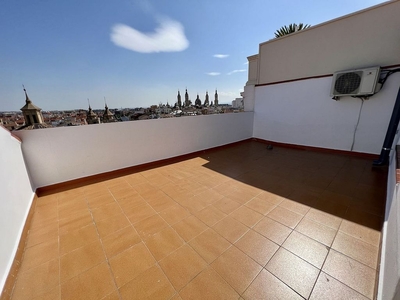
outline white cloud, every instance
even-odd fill
[[[248,65],[250,63],[248,61],[244,63],[244,65]]]
[[[231,75],[235,73],[244,72],[248,71],[244,69],[239,69],[241,70],[234,70],[228,73],[227,74],[227,75]]]
[[[214,54],[213,57],[218,58],[224,58],[229,57],[229,54]]]
[[[184,33],[184,27],[179,22],[168,19],[164,19],[160,21],[160,25],[151,33],[144,33],[124,24],[117,24],[112,27],[111,40],[117,46],[134,51],[143,53],[166,52],[177,52],[185,50],[190,45]]]
[[[222,73],[216,72],[210,72],[205,74],[212,76],[217,76],[221,74]]]

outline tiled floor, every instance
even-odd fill
[[[386,169],[372,169],[370,160],[276,147],[267,151],[266,145],[252,141],[221,149],[206,152],[200,156],[40,197],[37,201],[22,263],[12,295],[12,299],[266,299],[369,299],[374,297],[377,274],[381,224],[384,211]]]

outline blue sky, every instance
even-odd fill
[[[71,0],[64,1],[49,0],[0,0],[0,111],[19,110],[24,104],[23,83],[33,102],[44,110],[86,109],[88,97],[93,108],[104,108],[104,96],[110,108],[150,106],[161,102],[175,104],[178,88],[183,94],[186,87],[193,102],[198,92],[202,101],[207,90],[212,101],[214,92],[218,88],[220,102],[229,103],[239,96],[247,80],[247,56],[258,53],[258,44],[273,38],[276,29],[293,22],[315,25],[383,2],[378,0],[291,0],[272,1],[264,0]]]

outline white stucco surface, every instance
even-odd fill
[[[255,90],[254,137],[277,142],[341,150],[350,150],[362,100],[349,97],[343,97],[338,101],[332,100],[329,95],[332,77],[327,77],[263,86],[257,86]],[[364,100],[360,120],[356,133],[353,151],[376,154],[380,153],[400,83],[400,73],[390,76],[383,89],[368,100]]]
[[[399,64],[400,38],[400,17],[400,1],[386,1],[388,2],[373,7],[317,25],[305,30],[260,44],[258,59],[259,63],[258,70],[258,84],[268,83],[314,76],[331,74],[337,71],[378,65],[385,66]]]
[[[21,235],[25,222],[28,213],[33,199],[34,193],[32,189],[22,154],[20,141],[11,136],[10,132],[0,126],[0,191],[1,189],[0,203],[0,292],[2,290],[14,258]]]
[[[252,137],[253,111],[233,114],[205,115],[201,116],[114,123],[72,127],[55,128],[15,132],[23,141],[22,145],[28,169],[32,177],[32,181],[35,188],[106,172],[190,153],[247,139]]]

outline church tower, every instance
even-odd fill
[[[199,97],[199,94],[197,94],[197,97],[195,101],[195,106],[197,107],[201,107],[201,101]]]
[[[182,106],[182,104],[180,92],[178,89],[177,101],[178,107],[181,108]]]
[[[217,88],[215,91],[214,105],[217,106],[218,106],[218,97]]]
[[[87,112],[86,119],[87,124],[96,124],[100,123],[98,121],[98,115],[94,112],[93,111],[90,105],[90,102],[89,104],[89,108]],[[89,103],[89,98],[88,101]]]
[[[28,96],[25,88],[23,88],[26,98],[26,103],[21,109],[22,112],[25,120],[25,127],[30,126],[36,127],[35,126],[35,124],[44,124],[43,117],[42,113],[41,112],[42,109],[34,105]]]
[[[105,110],[103,114],[103,123],[114,122],[116,121],[115,118],[114,114],[110,111],[107,105],[107,103],[105,103]]]
[[[186,107],[190,106],[190,103],[189,96],[186,88],[185,95],[185,107]]]
[[[206,91],[205,99],[204,104],[204,106],[209,106],[209,98],[208,91]]]

